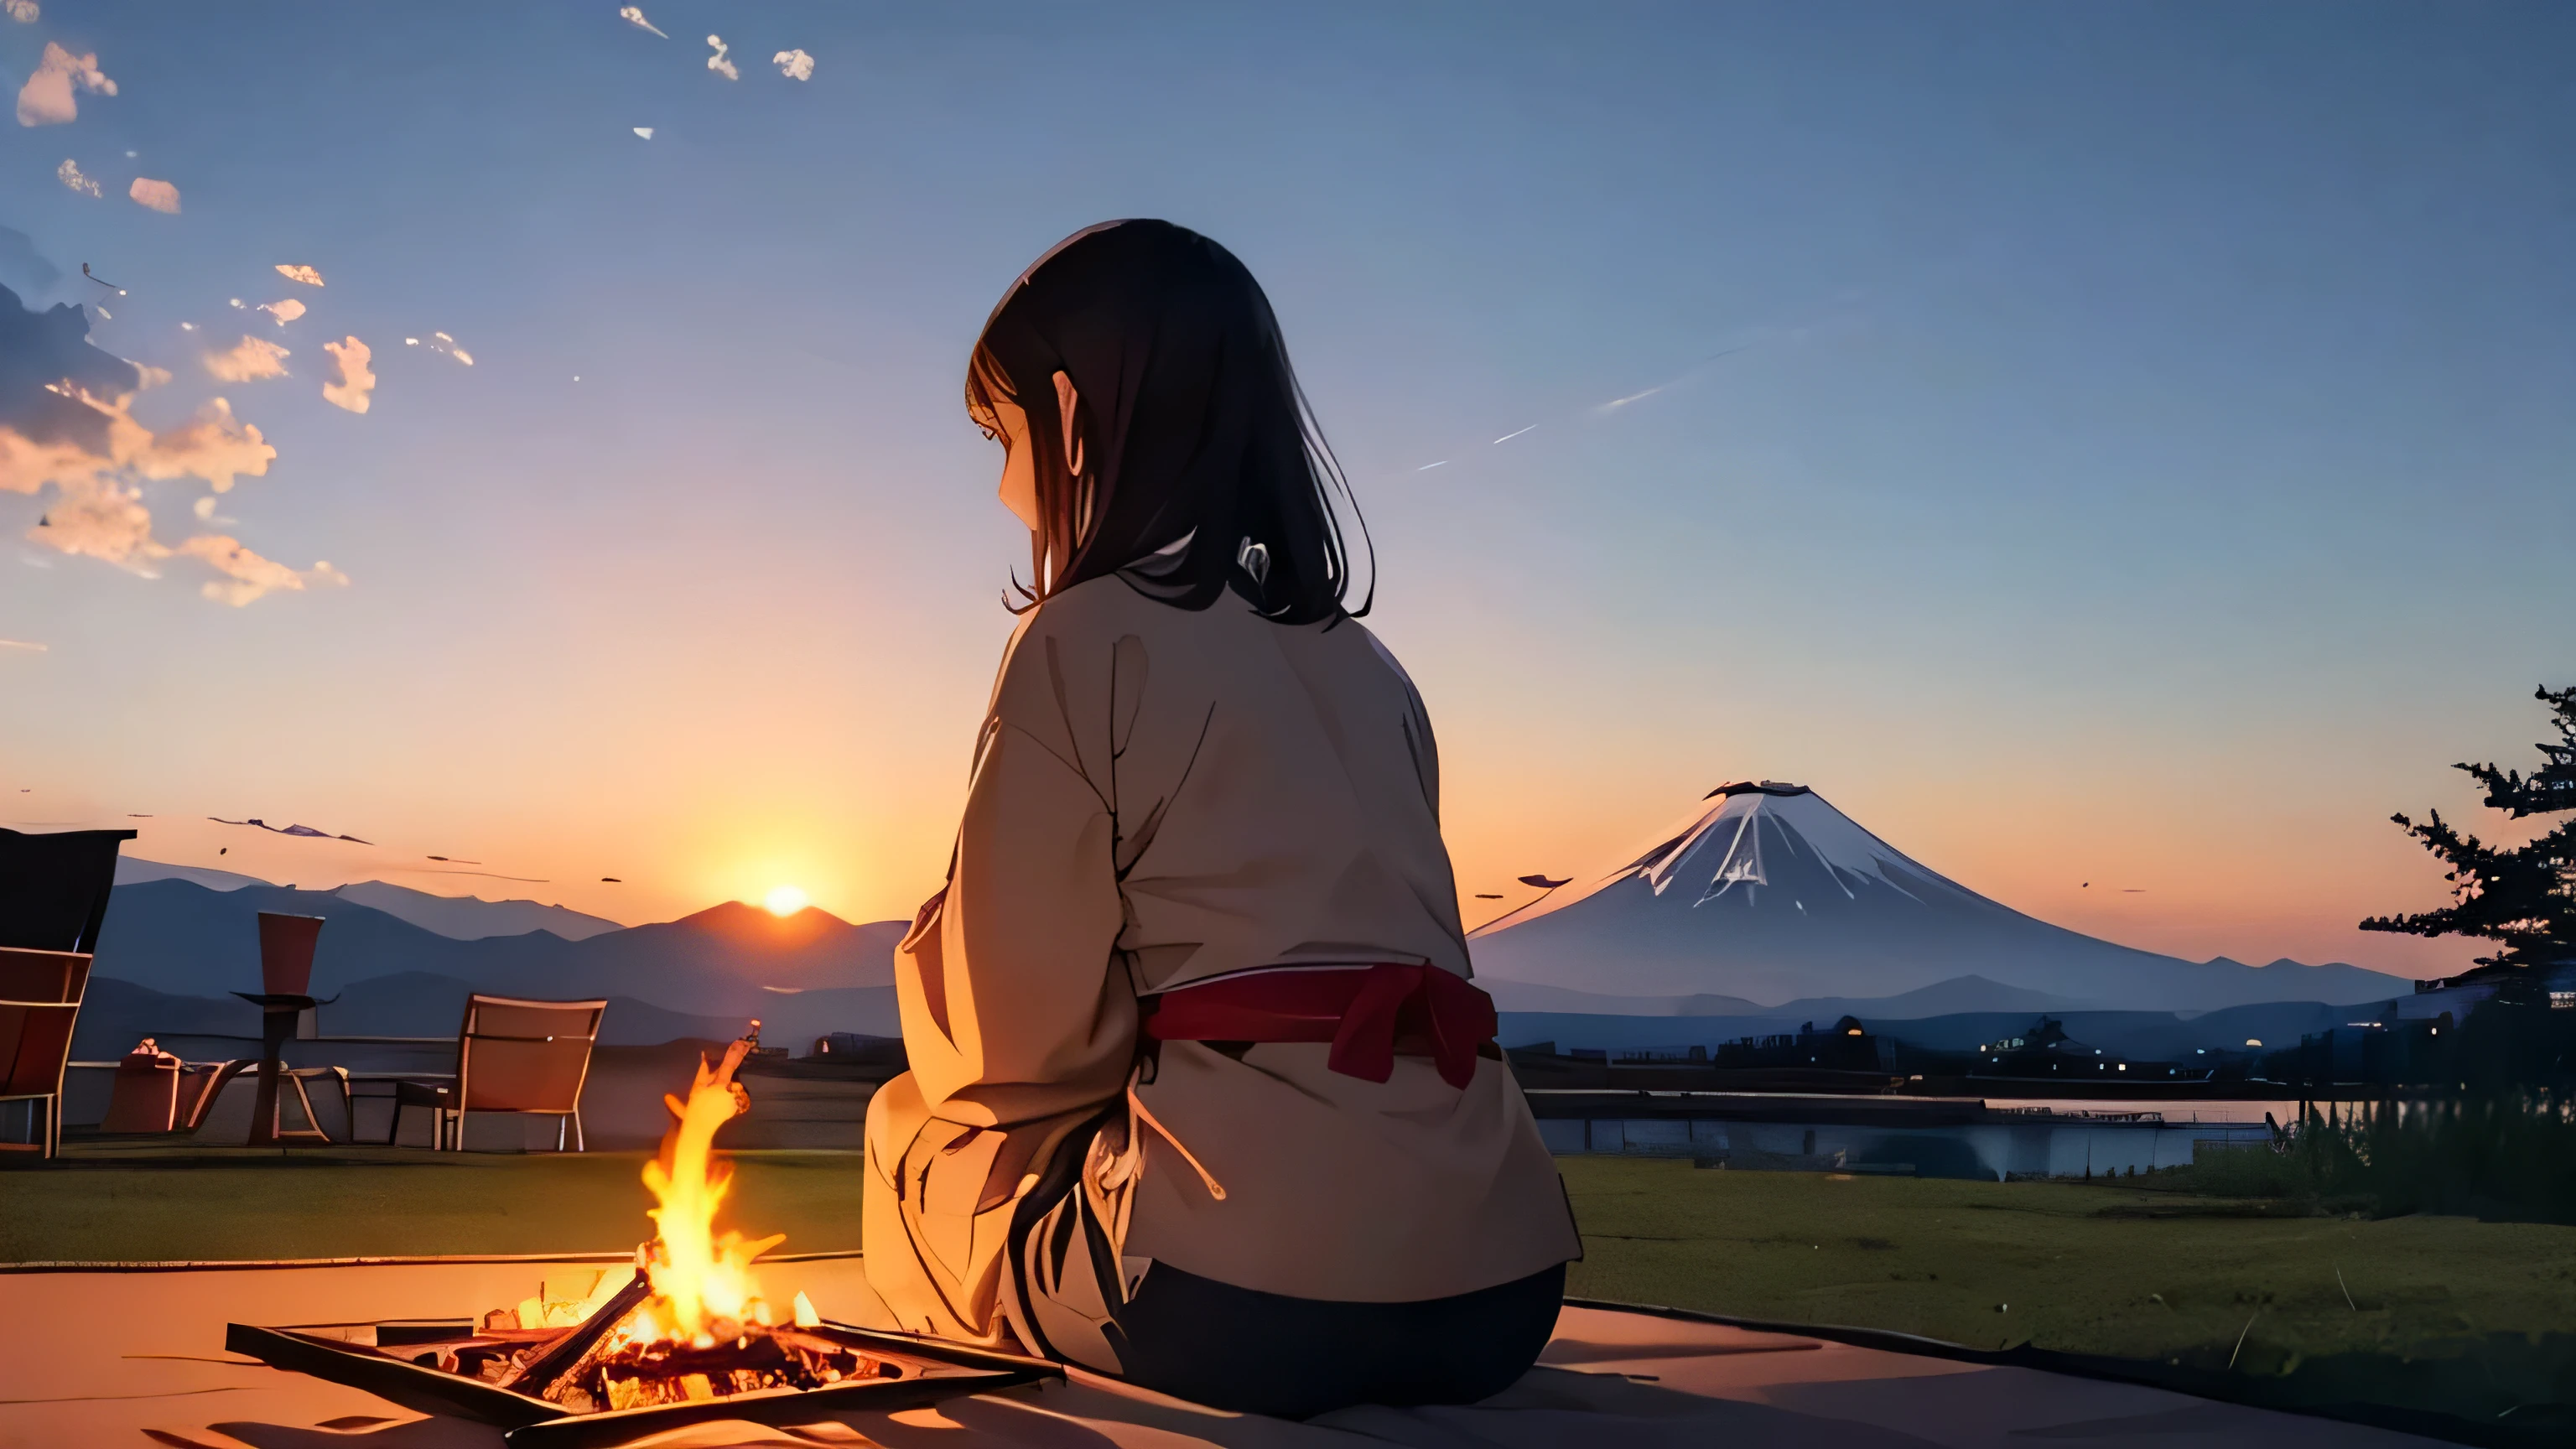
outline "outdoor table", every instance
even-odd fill
[[[303,1072],[288,1070],[281,1059],[285,1043],[294,1037],[300,1013],[328,1003],[307,995],[233,992],[238,997],[262,1008],[262,1043],[257,1086],[248,1144],[254,1146],[278,1145],[283,1139],[305,1139],[328,1143],[332,1140],[320,1125],[303,1082]],[[280,1078],[291,1081],[306,1116],[306,1129],[281,1129],[278,1124]]]

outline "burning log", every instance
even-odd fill
[[[561,1332],[502,1380],[503,1385],[560,1403],[596,1358],[604,1340],[652,1295],[652,1283],[640,1268],[620,1292],[583,1322]]]

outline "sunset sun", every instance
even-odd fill
[[[776,916],[783,917],[793,915],[807,906],[809,899],[805,891],[794,885],[782,884],[771,888],[764,900],[765,907]]]

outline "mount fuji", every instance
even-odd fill
[[[2047,923],[1992,901],[1916,862],[1863,828],[1806,786],[1766,781],[1722,785],[1689,828],[1589,882],[1564,885],[1470,934],[1475,972],[1490,981],[1610,997],[1728,996],[1773,1004],[1807,997],[1884,998],[1951,983],[2014,989],[2101,1008],[2198,1012],[2258,1002],[2364,1003],[2410,994],[2412,981],[2344,964],[2310,966],[2285,960],[2259,968],[2221,958],[2199,964],[2108,942]]]

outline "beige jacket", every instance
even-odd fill
[[[1404,1301],[1446,1296],[1518,1279],[1581,1253],[1563,1193],[1520,1091],[1502,1062],[1482,1057],[1465,1092],[1441,1082],[1428,1057],[1402,1056],[1384,1085],[1329,1072],[1324,1044],[1258,1044],[1236,1057],[1199,1043],[1171,1042],[1139,1073],[1137,997],[1232,972],[1296,963],[1425,963],[1470,975],[1438,813],[1436,750],[1419,695],[1385,648],[1359,623],[1283,627],[1229,596],[1201,613],[1152,602],[1113,576],[1068,589],[1027,617],[1007,650],[981,737],[948,885],[897,951],[897,987],[912,1071],[880,1091],[869,1112],[864,1240],[870,1279],[905,1326],[989,1342],[1035,1315],[1047,1341],[1082,1339],[1157,1261],[1248,1289],[1337,1301]],[[1081,1185],[1017,1264],[1003,1263],[1013,1211],[1066,1154],[1080,1154]]]

